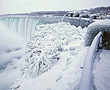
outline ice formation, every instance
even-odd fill
[[[66,88],[70,89],[71,88],[75,88],[75,87],[78,83],[80,78],[81,70],[80,72],[80,67],[83,61],[80,60],[82,53],[82,48],[80,47],[83,47],[84,38],[86,31],[86,29],[76,28],[76,27],[71,25],[68,23],[57,23],[53,24],[39,25],[36,30],[33,34],[32,37],[32,41],[28,42],[26,50],[26,54],[24,58],[22,59],[25,60],[20,62],[24,63],[21,68],[23,76],[19,81],[12,86],[13,90],[14,89],[18,87],[18,90],[28,90],[33,89],[46,90],[50,88],[53,90],[65,90]],[[74,86],[70,87],[69,88],[69,84],[72,84],[73,82]],[[64,83],[63,82],[68,79],[70,80]],[[37,84],[33,86],[32,83],[33,83]],[[66,85],[64,89],[63,85]],[[75,77],[73,76],[77,75],[77,77]],[[73,79],[71,80],[71,78],[75,78]],[[62,74],[65,73],[64,75]],[[58,83],[63,83],[61,84]],[[71,71],[72,69],[72,73]],[[39,85],[40,83],[40,87]]]

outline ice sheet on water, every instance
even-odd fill
[[[80,67],[81,61],[80,59],[82,54],[81,53],[81,44],[82,44],[84,40],[84,36],[86,31],[86,29],[78,28],[69,24],[70,23],[57,23],[53,24],[39,25],[36,30],[33,34],[32,41],[28,42],[26,50],[26,54],[24,58],[23,57],[24,61],[22,61],[22,63],[24,62],[22,69],[23,75],[29,78],[21,78],[20,83],[18,82],[14,84],[13,88],[15,88],[19,87],[18,90],[52,90],[66,90],[67,88],[70,90],[70,88],[74,88],[75,87],[71,87],[74,82],[74,84],[78,83],[74,81],[77,81],[78,77],[80,77]],[[77,77],[75,76],[76,74],[77,76]],[[34,83],[35,85],[32,84]],[[54,64],[54,68],[53,66]],[[64,87],[65,85],[65,89]],[[42,74],[43,73],[45,74]]]

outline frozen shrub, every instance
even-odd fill
[[[52,24],[48,25],[48,24],[43,25],[39,25],[37,30],[33,33],[32,38],[32,40],[28,43],[27,43],[25,59],[24,61],[24,65],[22,71],[24,76],[26,77],[30,77],[34,78],[49,70],[54,65],[59,61],[61,61],[62,55],[61,57],[62,53],[73,51],[72,50],[73,47],[74,48],[74,44],[71,48],[71,45],[69,46],[72,42],[78,41],[79,44],[82,39],[83,41],[83,38],[82,38],[84,35],[82,33],[86,32],[81,29],[83,28],[79,28],[79,29],[74,26],[73,26],[68,23],[55,23],[57,24]],[[68,57],[65,58],[68,60]]]
[[[105,48],[108,49],[106,48],[110,48],[109,45],[110,47],[110,39],[109,41],[110,37],[110,20],[100,20],[102,21],[98,21],[93,23],[88,26],[87,32],[86,36],[85,43],[86,46],[90,46],[94,38],[100,31],[103,32],[103,44],[106,43],[106,44]]]

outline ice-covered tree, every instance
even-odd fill
[[[80,41],[84,35],[81,33],[84,32],[81,28],[78,29],[74,26],[69,25],[71,24],[62,23],[58,23],[60,24],[44,25],[39,25],[36,30],[33,34],[32,36],[33,36],[31,41],[27,43],[26,51],[25,62],[24,66],[23,67],[22,72],[23,72],[25,76],[31,77],[35,77],[50,69],[55,63],[59,61],[61,57],[60,54],[67,51],[68,50],[73,48],[68,48],[68,44],[71,42],[75,42],[75,40],[79,40]]]
[[[103,34],[103,42],[102,42],[104,46],[102,46],[106,48],[107,50],[107,48],[110,49],[110,39],[109,41],[110,37],[110,20],[100,20],[102,21],[98,21],[93,23],[88,26],[88,28],[86,36],[85,44],[86,46],[90,46],[95,36],[101,31]],[[105,44],[106,44],[106,45],[105,46]],[[108,44],[108,45],[107,46],[107,44]]]

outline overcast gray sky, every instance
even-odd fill
[[[46,10],[70,10],[79,9],[90,8],[98,6],[109,6],[110,4],[110,0],[0,0],[0,14],[12,13],[16,13],[29,12],[37,11]]]

